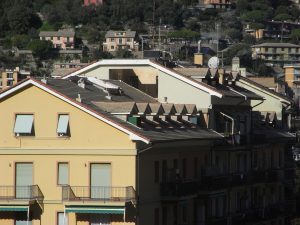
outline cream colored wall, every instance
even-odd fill
[[[263,102],[264,103],[258,104],[262,101],[253,101],[251,102],[252,106],[256,106],[253,109],[253,111],[268,111],[272,112],[272,111],[276,112],[277,119],[280,120],[282,119],[282,110],[283,106],[280,99],[269,93],[259,88],[255,88],[252,86],[245,83],[243,83],[239,81],[238,81],[235,83],[239,86],[244,87],[244,88],[257,94],[265,99]]]
[[[88,77],[96,77],[100,79],[110,79],[110,70],[123,70],[121,69],[128,70],[132,70],[139,78],[142,84],[154,84],[156,81],[156,76],[158,76],[158,70],[152,67],[148,66],[128,66],[124,65],[126,66],[101,66],[99,67],[83,73],[80,75],[84,75]]]
[[[2,126],[0,133],[0,185],[14,185],[15,162],[33,162],[33,170],[34,184],[38,184],[44,196],[45,209],[42,215],[41,221],[41,225],[55,225],[56,211],[63,211],[63,206],[61,192],[61,187],[57,185],[57,162],[69,162],[69,184],[75,186],[89,186],[89,169],[90,163],[111,163],[112,169],[112,186],[122,187],[129,186],[135,187],[136,182],[135,165],[136,152],[134,143],[130,141],[128,135],[92,117],[86,113],[39,89],[39,88],[32,86],[7,99],[0,102],[0,108],[2,115],[0,119]],[[15,137],[13,130],[15,118],[15,113],[34,113],[34,117],[35,137]],[[56,133],[57,125],[57,117],[58,113],[69,113],[70,117],[70,124],[71,138],[58,137]],[[70,213],[70,221],[69,225],[75,225],[75,215]],[[12,222],[8,220],[0,220],[0,224],[7,225]],[[39,220],[33,224],[40,224]]]
[[[0,116],[0,123],[2,124],[2,128],[0,131],[0,144],[1,148],[7,148],[54,149],[58,148],[59,149],[65,148],[74,149],[135,149],[134,144],[129,139],[128,135],[97,119],[80,110],[45,92],[35,87],[31,87],[6,101],[2,101],[0,105],[0,110],[4,116]],[[35,137],[15,137],[13,132],[16,113],[22,114],[27,113],[34,113],[34,121]],[[58,113],[68,113],[70,117],[69,123],[71,136],[70,138],[62,137],[58,137],[57,132]]]
[[[167,101],[171,103],[194,104],[196,104],[197,108],[210,108],[211,106],[211,99],[210,94],[203,91],[195,87],[169,75],[161,71],[159,72],[158,81],[158,100],[163,101],[165,97],[167,97]]]

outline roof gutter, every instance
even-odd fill
[[[237,106],[242,104],[243,103],[248,100],[247,96],[235,90],[230,87],[229,88],[230,90],[244,97],[244,100],[243,100],[237,104]]]

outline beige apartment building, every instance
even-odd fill
[[[1,72],[0,77],[0,90],[3,90],[10,87],[14,85],[21,80],[27,78],[25,77],[30,76],[30,72],[22,70],[21,71],[19,67],[14,68],[16,69],[11,70],[7,69]]]
[[[272,65],[281,65],[293,63],[299,63],[300,61],[300,46],[298,45],[293,44],[289,43],[264,43],[262,44],[254,45],[250,48],[252,48],[252,58],[255,59],[263,59],[267,64]]]
[[[113,31],[111,30],[107,32],[105,36],[105,42],[103,42],[103,51],[114,52],[118,50],[119,49],[126,49],[134,51],[138,51],[139,47],[139,43],[135,41],[136,37],[136,32],[134,31],[129,30],[125,31]]]
[[[185,177],[188,173],[187,167],[194,157],[205,158],[204,154],[208,153],[213,142],[222,139],[222,135],[212,132],[199,124],[200,118],[194,105],[160,104],[153,98],[120,81],[103,81],[93,78],[85,79],[73,77],[68,80],[50,79],[40,81],[29,78],[0,93],[0,108],[3,115],[0,119],[2,126],[0,134],[0,225],[58,225],[143,224],[152,224],[163,215],[160,206],[160,181],[168,176],[169,167],[164,160],[169,159],[177,160],[181,169],[172,174]],[[178,217],[178,222],[185,221],[185,218]],[[177,208],[180,215],[185,209]]]

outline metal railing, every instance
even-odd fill
[[[170,198],[187,196],[191,196],[200,193],[204,191],[218,190],[238,186],[251,185],[257,183],[268,183],[279,182],[283,181],[284,177],[283,170],[281,169],[262,169],[260,170],[253,170],[247,171],[243,173],[236,173],[219,175],[203,176],[201,178],[193,180],[183,180],[183,179],[167,182],[161,183],[160,188],[160,195],[165,198]]]
[[[42,201],[44,198],[43,194],[40,189],[38,185],[32,185],[30,186],[0,186],[0,201],[1,199],[10,200],[37,200]]]
[[[73,186],[65,185],[67,186],[62,186],[62,200],[65,201],[104,201],[104,202],[108,201],[127,202],[131,201],[135,201],[135,191],[133,187],[132,186],[126,187],[122,187],[100,186]]]

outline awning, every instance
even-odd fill
[[[92,207],[74,206],[66,206],[65,208],[65,212],[84,213],[104,214],[121,214],[121,215],[125,214],[125,208],[123,207],[103,207],[105,206],[97,207]]]
[[[27,212],[29,210],[29,206],[23,206],[15,205],[9,206],[11,205],[8,205],[4,206],[0,206],[0,212],[3,211],[11,211],[15,212],[18,211]]]

